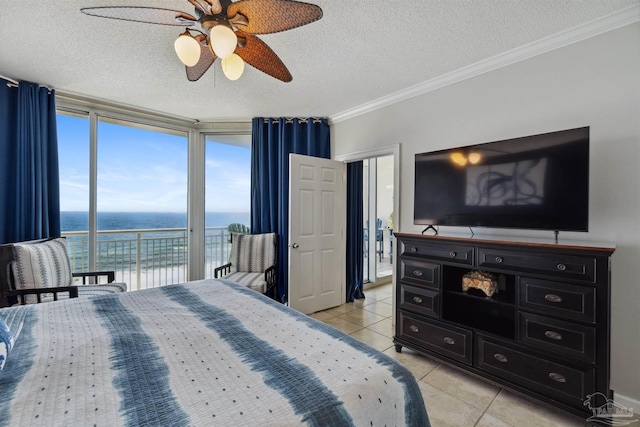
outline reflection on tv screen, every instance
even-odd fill
[[[466,169],[466,191],[465,204],[469,206],[505,206],[538,205],[544,202],[544,191],[545,171],[547,162],[547,158],[542,158],[501,164],[481,166],[471,166]]]

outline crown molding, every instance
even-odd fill
[[[339,113],[330,117],[331,123],[336,123],[430,92],[521,61],[561,48],[640,21],[640,4],[629,7],[609,15],[561,32],[469,65],[394,93]]]

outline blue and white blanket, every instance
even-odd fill
[[[120,425],[139,426],[272,426],[295,425],[332,426],[428,426],[429,422],[420,391],[411,373],[391,358],[328,326],[268,299],[256,292],[224,280],[205,280],[141,291],[1,309],[0,316],[11,332],[13,343],[0,376],[0,426],[111,426]]]

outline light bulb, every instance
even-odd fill
[[[243,73],[245,65],[244,62],[240,56],[234,53],[228,57],[221,60],[222,69],[226,77],[230,80],[234,81],[240,78]]]
[[[191,67],[196,65],[199,61],[201,52],[200,43],[186,30],[185,33],[181,34],[175,41],[174,46],[176,52],[181,62],[185,65]]]
[[[237,37],[234,31],[230,27],[220,24],[210,28],[210,44],[213,51],[217,57],[224,59],[233,54],[237,45]]]

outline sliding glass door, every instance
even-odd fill
[[[364,205],[363,210],[364,246],[365,250],[364,267],[364,281],[373,283],[390,278],[392,273],[393,251],[393,223],[394,159],[392,155],[364,159],[363,182]]]
[[[213,278],[215,267],[225,264],[229,261],[230,244],[229,227],[232,223],[244,226],[248,229],[250,222],[251,134],[211,134],[206,136],[205,155],[205,278]]]

